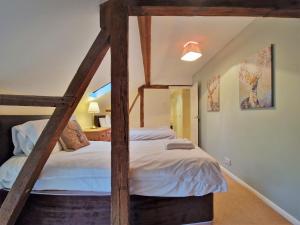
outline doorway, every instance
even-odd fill
[[[171,125],[176,134],[177,138],[184,138],[191,139],[191,102],[190,95],[191,97],[191,92],[190,88],[179,88],[175,87],[177,88],[170,88],[171,103],[170,118]]]

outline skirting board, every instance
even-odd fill
[[[253,193],[266,204],[279,214],[289,221],[291,223],[294,225],[300,225],[300,221],[281,208],[273,202],[260,193],[256,190],[241,179],[235,175],[226,168],[222,166],[221,165],[222,170],[229,176],[234,180],[244,187],[246,188]]]

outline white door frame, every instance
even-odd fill
[[[194,144],[199,145],[199,105],[199,91],[198,82],[195,82],[191,88],[190,87],[191,93],[190,92],[191,106],[191,140],[192,140]]]

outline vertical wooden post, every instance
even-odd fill
[[[123,0],[112,0],[111,35],[111,72],[112,92],[111,96],[112,112],[112,135],[111,168],[112,166],[111,183],[112,188],[111,205],[112,209],[111,222],[112,225],[129,225],[129,187],[128,183],[129,163],[129,119],[128,76],[128,31],[129,21],[127,3]]]
[[[140,35],[140,39],[142,52],[144,69],[145,77],[145,86],[150,86],[151,84],[151,16],[139,16],[138,18],[138,22]]]
[[[139,89],[140,101],[140,127],[144,127],[144,87],[140,87]]]

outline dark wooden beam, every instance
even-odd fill
[[[140,95],[139,96],[139,92],[134,99],[129,109],[129,113],[131,113],[132,109],[134,108],[135,104],[137,101]]]
[[[40,96],[36,96],[16,95],[0,95],[0,105],[15,106],[29,106],[50,107],[57,107],[67,105],[72,105],[74,101],[74,98],[70,97],[58,97]]]
[[[140,87],[138,91],[139,91],[140,101],[140,127],[144,127],[144,86]]]
[[[184,0],[186,1],[178,0],[129,0],[129,14],[133,16],[246,16],[255,17],[259,16],[274,17],[293,17],[300,18],[300,0],[251,0],[253,1],[245,0]]]
[[[169,85],[152,85],[148,86],[143,87],[146,89],[169,89]]]
[[[107,31],[108,32],[110,32],[111,21],[110,20],[112,16],[111,14],[112,12],[112,4],[111,0],[108,1],[104,3],[100,4],[100,28]]]
[[[142,86],[142,88],[147,89],[169,89],[171,87],[190,87],[193,85],[170,85],[156,84],[152,84],[148,86]]]
[[[144,69],[145,77],[145,85],[148,86],[151,84],[151,17],[149,16],[139,16],[138,19],[141,46],[142,52]]]
[[[111,100],[112,120],[111,163],[111,194],[112,206],[111,225],[129,225],[129,185],[128,181],[129,167],[129,110],[128,97],[129,81],[128,58],[128,39],[129,19],[126,1],[124,0],[112,0],[111,27],[110,31],[111,35],[111,79],[112,87]]]
[[[300,10],[299,5],[297,8],[293,9],[286,9],[274,10],[270,12],[267,16],[267,17],[271,17],[286,18],[300,18]]]
[[[77,106],[81,98],[85,92],[90,82],[102,61],[109,48],[109,34],[104,31],[101,31],[79,68],[68,88],[64,96],[65,98],[74,97],[74,104],[57,107],[37,142],[32,152],[27,159],[12,188],[2,205],[0,212],[0,225],[13,225],[16,221],[24,206],[32,188],[51,153],[61,133],[65,127]]]

